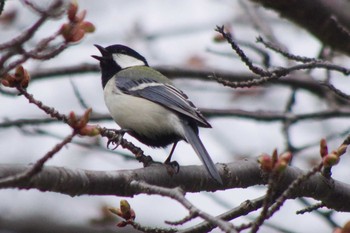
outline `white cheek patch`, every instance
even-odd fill
[[[144,62],[131,56],[124,54],[113,54],[112,56],[114,61],[123,69],[128,67],[137,66],[144,66],[145,64]]]

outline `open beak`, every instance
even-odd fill
[[[99,61],[103,60],[103,57],[98,56],[94,55],[91,55],[91,57],[98,60]]]
[[[102,61],[107,59],[108,56],[109,58],[110,53],[103,47],[99,45],[95,44],[94,45],[100,52],[102,56],[98,56],[94,55],[90,56],[93,57],[93,58],[99,60],[97,61]]]

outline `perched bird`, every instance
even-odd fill
[[[172,155],[178,141],[183,140],[189,143],[202,161],[210,175],[218,182],[222,184],[221,178],[213,162],[200,139],[198,135],[198,126],[202,127],[211,128],[211,126],[199,111],[182,91],[173,86],[172,82],[166,77],[156,70],[150,67],[144,57],[132,49],[126,46],[117,44],[106,47],[95,45],[100,52],[102,56],[91,56],[100,62],[102,77],[102,84],[104,91],[104,99],[107,107],[112,117],[121,129],[145,144],[152,147],[164,147],[173,143],[172,149],[165,163],[170,163]]]

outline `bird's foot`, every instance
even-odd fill
[[[170,175],[173,175],[178,173],[180,169],[180,166],[178,162],[176,161],[165,161],[164,164],[167,170]]]
[[[140,162],[144,164],[143,165],[144,167],[148,167],[155,163],[156,163],[152,158],[151,156],[141,155],[143,156],[140,156],[136,159]]]
[[[107,148],[113,150],[114,150],[121,144],[124,134],[129,131],[125,129],[115,130],[117,129],[108,129],[108,131],[112,131],[113,132],[113,136],[109,137],[108,141],[107,142]],[[112,143],[113,147],[114,148],[109,148]]]

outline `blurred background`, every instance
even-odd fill
[[[255,43],[258,36],[263,36],[262,26],[293,54],[310,57],[317,57],[322,47],[319,41],[303,29],[280,17],[272,11],[246,1],[181,0],[175,1],[99,0],[77,1],[81,10],[87,9],[86,19],[96,25],[96,31],[86,36],[83,41],[73,45],[55,58],[47,61],[29,61],[23,65],[31,72],[90,64],[98,65],[91,55],[99,54],[93,44],[103,45],[124,44],[136,50],[146,58],[151,66],[166,69],[173,68],[211,71],[230,72],[239,76],[250,75],[249,71],[226,42],[218,42],[215,38],[219,35],[215,31],[216,25],[225,25],[242,45],[244,50],[254,63],[262,65],[262,58],[252,46],[264,47]],[[105,206],[118,206],[121,199],[127,199],[136,213],[136,221],[144,225],[167,227],[165,220],[178,220],[187,215],[187,211],[175,201],[157,196],[138,195],[133,198],[124,198],[112,196],[82,196],[74,197],[53,193],[45,193],[34,190],[0,190],[0,232],[131,232],[131,228],[121,229],[116,227],[116,219],[109,219]],[[228,163],[247,157],[256,158],[263,153],[270,153],[276,148],[281,152],[288,150],[291,145],[296,149],[293,165],[306,170],[320,160],[318,143],[321,138],[329,138],[329,148],[335,148],[341,144],[350,128],[350,120],[345,118],[300,121],[286,130],[282,121],[259,121],[236,116],[222,117],[215,115],[207,118],[214,128],[200,130],[201,137],[214,161],[220,163]],[[329,109],[326,101],[303,89],[296,92],[288,85],[269,85],[240,89],[231,89],[209,79],[192,79],[184,75],[174,77],[174,84],[184,91],[198,108],[213,109],[237,109],[255,112],[284,112],[293,93],[295,100],[291,111],[296,114],[312,113]],[[26,99],[1,92],[0,97],[0,163],[33,163],[71,132],[70,128],[60,123],[35,124],[12,127],[3,126],[5,122],[23,119],[38,119],[47,117],[36,106],[28,104]],[[40,78],[32,81],[28,90],[37,99],[65,114],[70,112],[83,113],[86,109],[79,98],[97,114],[108,114],[103,99],[103,94],[99,72],[92,72]],[[57,154],[46,165],[95,170],[116,170],[140,168],[141,164],[131,158],[127,151],[119,149],[113,151],[106,149],[106,140],[99,137],[91,138],[84,137],[76,139]],[[350,219],[350,214],[334,212],[328,219],[312,213],[296,216],[295,211],[306,207],[300,200],[289,200],[281,209],[259,232],[332,232],[332,223],[341,225]],[[245,189],[226,190],[213,193],[202,192],[186,195],[192,203],[211,214],[216,215],[238,206],[241,202],[264,195],[267,187],[258,186]],[[13,39],[37,20],[39,16],[20,1],[7,0],[0,22],[0,44]],[[201,164],[191,147],[183,142],[178,144],[173,158],[181,165]],[[33,46],[41,39],[57,31],[65,19],[59,18],[44,25],[26,46]],[[349,153],[341,158],[341,162],[333,171],[333,178],[345,182],[350,180]],[[170,149],[151,149],[130,137],[125,137],[141,148],[156,161],[164,161]],[[291,64],[285,58],[267,49],[272,68]],[[332,83],[345,92],[350,81],[338,76]],[[349,58],[338,54],[333,59],[334,63],[349,67]],[[234,220],[235,225],[249,221],[260,213],[254,213]],[[325,71],[314,70],[311,76],[317,80],[324,80]],[[97,123],[108,128],[117,128],[116,124],[109,119]],[[35,4],[43,8],[53,1],[33,0]],[[195,220],[182,226],[187,227],[201,221]],[[310,198],[304,200],[314,203]]]

